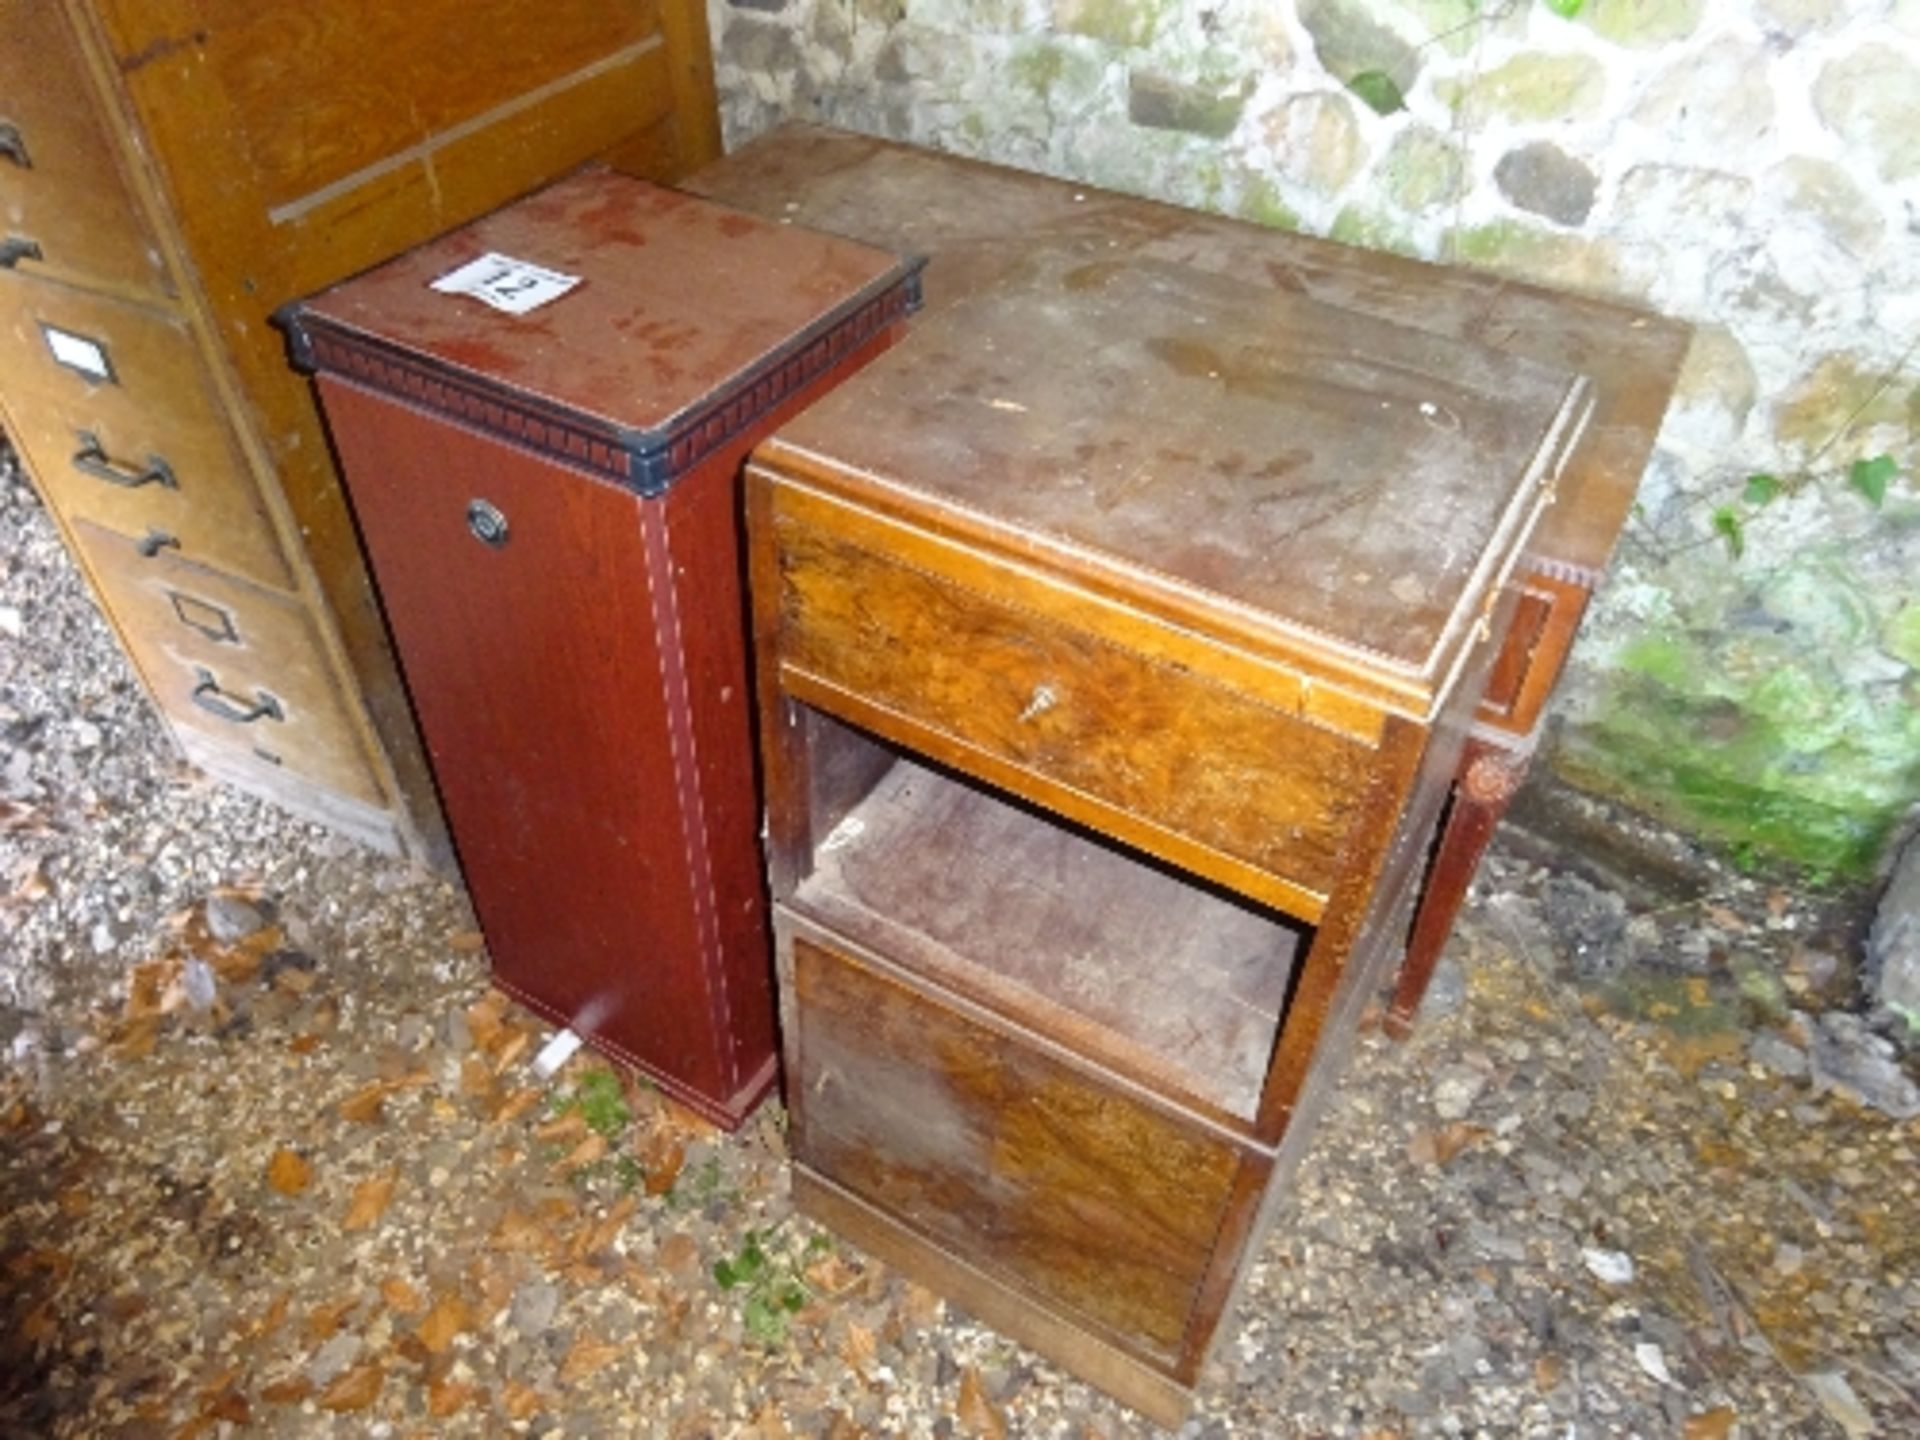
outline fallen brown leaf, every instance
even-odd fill
[[[572,1256],[577,1259],[587,1259],[599,1254],[609,1248],[622,1229],[638,1208],[638,1199],[630,1194],[618,1201],[607,1215],[582,1229],[571,1248]]]
[[[792,1440],[792,1433],[774,1403],[769,1401],[763,1407],[753,1422],[756,1440]]]
[[[447,1293],[440,1296],[419,1327],[418,1334],[421,1341],[433,1355],[444,1354],[458,1335],[469,1327],[471,1316],[465,1300],[457,1293]]]
[[[1721,1406],[1712,1410],[1692,1415],[1684,1423],[1682,1433],[1683,1440],[1727,1440],[1737,1419],[1737,1413],[1731,1406]]]
[[[514,1091],[503,1100],[493,1115],[493,1123],[504,1124],[511,1122],[535,1107],[541,1098],[541,1091],[531,1087],[522,1087]]]
[[[210,1398],[204,1403],[201,1413],[202,1418],[224,1421],[243,1426],[250,1424],[252,1419],[250,1406],[245,1397],[236,1390],[229,1387]]]
[[[447,940],[448,947],[457,953],[476,953],[485,947],[484,935],[476,930],[464,930],[451,933]]]
[[[544,1404],[543,1396],[532,1387],[520,1382],[511,1382],[504,1388],[501,1399],[502,1408],[512,1420],[527,1420],[541,1410]]]
[[[583,1335],[576,1339],[562,1363],[559,1373],[562,1382],[570,1384],[585,1380],[627,1353],[627,1347],[618,1344],[593,1342]]]
[[[360,1302],[356,1296],[320,1306],[310,1313],[306,1322],[305,1331],[310,1340],[316,1342],[323,1341],[339,1331]]]
[[[515,1030],[498,1051],[495,1057],[495,1074],[503,1074],[517,1062],[532,1047],[533,1035],[527,1030]]]
[[[489,1096],[494,1090],[493,1076],[484,1062],[476,1056],[468,1055],[461,1061],[461,1076],[460,1083],[462,1092],[471,1096]]]
[[[556,1173],[565,1174],[590,1166],[605,1158],[610,1148],[606,1137],[596,1132],[588,1135],[575,1146],[571,1151],[555,1164],[553,1168]]]
[[[1543,1392],[1549,1392],[1557,1388],[1564,1378],[1566,1369],[1564,1360],[1556,1354],[1543,1354],[1536,1359],[1533,1368],[1534,1380],[1537,1388]]]
[[[413,1285],[404,1278],[395,1276],[387,1279],[381,1283],[381,1294],[387,1305],[396,1312],[409,1315],[418,1313],[424,1306],[424,1299]]]
[[[266,1173],[268,1182],[274,1190],[288,1197],[297,1196],[309,1186],[313,1177],[313,1169],[309,1162],[289,1148],[281,1147],[274,1154],[268,1164]]]
[[[382,1117],[384,1102],[391,1087],[387,1081],[377,1081],[364,1086],[341,1101],[335,1109],[342,1120],[355,1123],[374,1123]]]
[[[1006,1440],[1008,1432],[1006,1423],[999,1411],[986,1396],[979,1373],[975,1367],[967,1366],[962,1370],[955,1416],[969,1433],[984,1440]]]
[[[509,1207],[494,1230],[489,1242],[493,1248],[500,1251],[530,1253],[546,1248],[550,1233],[537,1220],[514,1207]]]
[[[698,1270],[700,1261],[698,1244],[692,1237],[684,1232],[675,1232],[667,1237],[660,1245],[656,1257],[660,1268],[670,1273],[684,1276]]]
[[[353,1368],[337,1377],[322,1391],[317,1400],[321,1408],[340,1413],[360,1411],[371,1407],[378,1397],[384,1383],[384,1372],[378,1364],[370,1362]]]
[[[350,1232],[371,1228],[381,1217],[391,1201],[397,1184],[398,1176],[397,1168],[371,1178],[356,1187],[346,1216],[343,1221],[343,1229]]]
[[[504,995],[494,990],[467,1008],[465,1015],[469,1033],[475,1045],[482,1050],[490,1050],[504,1027],[504,1017],[509,1003]]]
[[[877,1353],[876,1339],[872,1330],[850,1321],[840,1350],[841,1356],[849,1366],[864,1378],[872,1367]]]
[[[686,1149],[680,1140],[663,1128],[656,1128],[647,1138],[638,1155],[644,1178],[644,1189],[649,1196],[663,1196],[672,1189],[684,1167]]]
[[[289,1289],[284,1289],[278,1292],[258,1321],[253,1325],[252,1330],[254,1334],[265,1334],[277,1329],[283,1323],[290,1308],[293,1292]]]
[[[476,1387],[469,1383],[456,1382],[445,1378],[430,1382],[428,1390],[428,1412],[432,1418],[448,1418],[463,1409],[476,1394]]]
[[[1444,1166],[1462,1151],[1486,1136],[1488,1132],[1482,1127],[1456,1120],[1436,1130],[1420,1129],[1409,1140],[1407,1151],[1410,1160],[1415,1164]]]
[[[261,1398],[269,1403],[280,1404],[294,1404],[306,1399],[312,1394],[313,1386],[304,1375],[297,1374],[266,1385],[260,1392]]]
[[[588,1133],[584,1117],[578,1110],[568,1110],[541,1123],[534,1131],[534,1138],[543,1143],[555,1144],[574,1141]]]

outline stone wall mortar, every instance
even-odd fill
[[[725,133],[731,146],[792,115],[1363,244],[1635,301],[1691,321],[1702,331],[1615,566],[1574,660],[1553,756],[1565,773],[1722,838],[1818,868],[1861,871],[1920,789],[1920,362],[1910,348],[1920,332],[1920,0],[1592,0],[1574,22],[1520,0],[1451,35],[1469,0],[712,0]],[[1743,477],[1886,452],[1903,472],[1879,512],[1830,477],[1759,510],[1740,505]],[[1380,116],[1344,83],[1369,59],[1398,68],[1407,108]],[[1730,794],[1781,818],[1777,826],[1742,826],[1737,805],[1675,795],[1725,772]],[[1744,555],[1731,558],[1713,516],[1728,505],[1743,519]],[[1688,778],[1651,757],[1688,748]],[[1823,453],[1822,442],[1859,410],[1853,432]],[[1795,849],[1797,828],[1826,838]]]

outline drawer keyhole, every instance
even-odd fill
[[[1054,708],[1058,703],[1058,694],[1051,685],[1043,683],[1035,687],[1025,707],[1017,717],[1020,722],[1026,723]]]
[[[502,511],[490,502],[476,497],[468,503],[466,514],[468,528],[475,538],[492,548],[501,548],[507,543],[510,533],[508,520]]]

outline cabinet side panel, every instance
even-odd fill
[[[466,876],[501,980],[668,1079],[720,1102],[731,1098],[696,915],[663,666],[638,502],[627,493],[341,383],[323,378],[322,394]],[[505,543],[490,546],[469,530],[472,501],[489,503],[505,518]]]

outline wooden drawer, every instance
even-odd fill
[[[57,0],[0,0],[0,197],[0,241],[14,241],[15,267],[21,274],[43,274],[167,294],[173,289],[160,251],[124,181],[101,116],[90,100],[95,92]],[[38,253],[17,253],[28,244]]]
[[[158,703],[175,722],[358,800],[377,806],[384,801],[339,696],[339,681],[310,620],[299,604],[165,551],[145,557],[133,539],[80,519],[71,527],[79,547]]]
[[[928,987],[839,954],[782,914],[779,928],[783,1014],[788,1024],[788,1089],[795,1161],[1044,1305],[1096,1328],[1118,1347],[1175,1370],[1245,1166],[1265,1167],[1266,1159],[1137,1096]]]
[[[1315,922],[1340,869],[1342,845],[1363,801],[1373,750],[1184,663],[1134,648],[1159,622],[1115,609],[1111,627],[1128,629],[1127,644],[1090,624],[1053,618],[1068,602],[1065,593],[1042,582],[1008,584],[1005,570],[990,583],[1025,591],[1017,601],[988,595],[956,579],[944,559],[920,567],[901,557],[942,550],[923,536],[849,538],[832,527],[839,510],[776,484],[772,504],[779,570],[778,660],[782,684],[799,696],[907,744],[938,751],[937,736],[963,747],[939,757],[1001,785],[1022,788],[1036,776],[1057,788],[1041,797],[1073,818],[1104,827],[1147,850]],[[944,547],[965,566],[965,551]]]
[[[1476,716],[1483,725],[1508,734],[1524,736],[1531,733],[1564,667],[1591,592],[1589,585],[1535,571],[1516,582],[1518,599]]]
[[[19,443],[33,473],[65,516],[87,518],[122,533],[171,537],[179,554],[280,589],[296,586],[252,477],[223,419],[184,320],[57,284],[9,284],[0,318],[0,361]],[[94,381],[55,357],[56,342],[84,368],[96,364],[92,345],[111,377]]]

